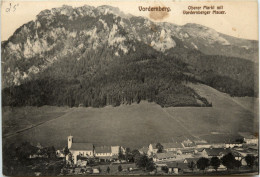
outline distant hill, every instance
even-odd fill
[[[123,14],[119,9],[109,6],[96,7],[86,6],[75,8],[64,6],[43,11],[38,14],[36,20],[23,25],[6,41],[2,42],[2,73],[3,105],[18,106],[28,105],[33,106],[51,105],[60,106],[82,106],[102,107],[106,105],[112,105],[117,106],[124,103],[129,104],[143,100],[155,102],[163,107],[178,106],[213,106],[208,100],[195,92],[193,88],[187,87],[184,83],[203,83],[234,96],[258,96],[256,80],[257,75],[254,71],[259,69],[254,67],[258,54],[258,45],[257,41],[234,38],[217,32],[213,29],[197,24],[188,24],[180,26],[169,23],[155,23],[146,18]]]

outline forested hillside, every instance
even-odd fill
[[[144,56],[147,57],[138,60],[130,55],[123,59],[119,58],[104,63],[98,59],[91,61],[86,58],[80,60],[76,60],[69,56],[61,61],[56,63],[32,80],[25,83],[19,86],[10,87],[3,90],[4,99],[2,104],[16,106],[31,105],[35,106],[50,105],[88,106],[97,107],[102,107],[106,105],[112,105],[117,106],[121,104],[130,104],[134,102],[138,103],[142,100],[147,100],[151,102],[155,102],[162,106],[212,106],[205,98],[201,97],[189,87],[185,86],[185,82],[191,82],[195,81],[193,77],[184,74],[187,69],[186,64],[180,61],[175,60],[171,58],[151,58],[155,56]],[[88,65],[92,62],[92,70],[90,73]]]
[[[126,15],[116,8],[108,6],[93,7],[89,6],[74,8],[67,6],[42,11],[35,20],[21,26],[8,40],[2,43],[2,97],[4,106],[40,106],[44,105],[69,106],[83,106],[102,107],[106,105],[112,105],[129,104],[143,100],[155,102],[164,107],[177,106],[213,106],[206,100],[185,84],[189,82],[206,84],[232,96],[258,96],[257,90],[257,72],[256,63],[248,57],[256,55],[256,41],[252,41],[230,37],[219,33],[212,29],[196,24],[190,24],[179,26],[168,23],[156,23],[145,18]],[[247,45],[251,52],[247,51],[246,55],[241,55],[241,58],[236,58],[237,54],[224,52],[217,55],[208,55],[214,53],[213,47],[223,52],[227,45],[236,49],[247,50],[242,46]]]

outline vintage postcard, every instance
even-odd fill
[[[259,157],[258,147],[259,121],[259,87],[258,2],[245,0],[237,1],[191,1],[187,0],[171,1],[129,1],[50,1],[39,1],[3,0],[1,4],[1,39],[2,157],[2,171],[5,176],[129,175],[231,175],[237,174],[248,175],[258,175]]]

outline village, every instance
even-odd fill
[[[230,140],[228,142],[210,143],[203,140],[197,141],[192,141],[188,139],[182,142],[156,143],[152,143],[145,147],[133,150],[120,146],[97,146],[91,143],[75,142],[73,136],[68,136],[68,146],[61,150],[56,151],[56,157],[66,159],[66,165],[61,170],[60,175],[73,175],[104,174],[127,174],[172,175],[212,173],[220,174],[258,172],[258,138],[252,135],[245,133],[241,133],[242,139]]]

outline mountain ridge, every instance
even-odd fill
[[[91,6],[86,6],[75,8],[68,6],[41,11],[36,19],[20,27],[7,41],[2,43],[2,86],[5,95],[8,99],[4,104],[19,105],[33,105],[52,104],[51,101],[58,100],[52,92],[53,98],[49,99],[45,90],[40,85],[45,84],[46,90],[53,89],[56,94],[59,89],[70,95],[53,104],[58,105],[68,104],[72,106],[81,104],[99,106],[113,103],[117,105],[125,101],[129,103],[134,101],[138,102],[142,99],[148,99],[156,102],[163,106],[197,105],[210,106],[206,99],[202,98],[191,89],[186,87],[182,82],[202,82],[232,95],[239,96],[255,96],[254,82],[254,63],[250,57],[255,56],[256,41],[237,39],[223,35],[210,28],[195,24],[188,24],[181,26],[164,22],[153,22],[147,18],[126,15],[117,8],[109,6],[100,6],[96,8]],[[30,95],[24,97],[19,104],[16,97],[25,91]],[[234,58],[231,66],[225,66],[225,61],[229,61],[229,57]],[[95,98],[89,98],[93,91],[88,87],[92,87],[97,92]],[[83,93],[90,96],[83,100],[78,98]],[[67,91],[62,88],[53,82],[57,82],[66,87]],[[130,92],[131,98],[126,98],[125,91]],[[205,64],[205,68],[199,67],[196,63]],[[109,94],[113,94],[112,101],[108,101]],[[236,59],[237,56],[244,57],[248,59]],[[232,81],[233,85],[231,89],[228,83]],[[126,84],[128,88],[119,83],[119,81]],[[72,94],[73,88],[79,92]],[[211,55],[217,52],[224,55]],[[247,44],[247,49],[241,46]],[[161,83],[161,85],[152,85],[155,83]],[[37,94],[42,91],[43,96]],[[35,101],[29,97],[36,97]],[[113,71],[118,71],[119,75]],[[108,85],[113,85],[114,89]],[[236,53],[238,49],[240,53]],[[214,79],[214,83],[210,82]]]

